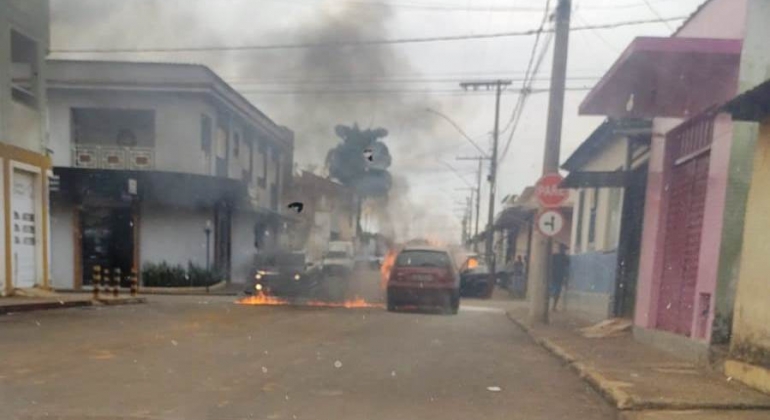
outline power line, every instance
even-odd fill
[[[663,19],[663,18],[652,5],[649,1],[650,0],[643,0],[648,9],[663,23],[669,28],[669,30],[673,31],[675,29],[670,25],[671,24]]]
[[[554,28],[541,31],[534,29],[529,30],[469,35],[456,35],[387,39],[357,40],[333,42],[316,42],[254,45],[228,46],[169,47],[153,48],[74,48],[52,49],[51,53],[163,53],[196,52],[242,51],[276,50],[343,47],[350,46],[373,46],[403,44],[415,44],[422,43],[499,38],[536,35],[541,32],[554,32]],[[634,20],[587,26],[572,27],[571,31],[577,31],[597,29],[609,29],[628,26],[687,19],[686,15],[668,18],[656,19]]]
[[[306,94],[315,95],[366,95],[381,94],[386,95],[393,94],[397,95],[410,94],[442,94],[462,96],[484,95],[488,95],[495,92],[481,91],[483,90],[463,92],[452,89],[357,89],[333,89],[327,90],[323,89],[281,90],[260,90],[238,90],[238,92],[244,95],[255,94],[267,94],[300,95]],[[570,87],[565,90],[569,91],[586,91],[592,88],[585,85],[581,87]],[[549,88],[540,88],[528,91],[529,94],[536,94],[549,92]]]
[[[459,79],[455,78],[374,78],[370,79],[328,79],[324,80],[294,79],[225,79],[229,84],[238,85],[322,85],[327,84],[331,85],[338,84],[389,84],[438,83],[458,83]],[[581,81],[593,81],[601,79],[601,76],[572,76],[567,78],[568,80]],[[516,82],[525,82],[530,79],[524,78],[514,78],[509,80]],[[531,80],[538,81],[548,81],[548,78],[537,78]]]
[[[542,12],[542,7],[516,6],[506,6],[484,5],[466,6],[446,3],[442,4],[437,3],[431,4],[401,1],[397,2],[375,1],[362,1],[348,0],[340,3],[350,4],[364,6],[411,9],[414,10],[460,12]],[[593,10],[608,10],[627,9],[645,7],[645,3],[631,3],[627,4],[618,4],[610,6],[592,6],[585,9]],[[317,5],[319,2],[312,0],[306,1],[298,0],[273,0],[282,3]]]

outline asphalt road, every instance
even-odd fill
[[[463,301],[459,316],[418,313],[389,313],[382,309],[342,309],[246,306],[233,304],[233,298],[151,296],[145,305],[36,312],[0,317],[0,419],[270,419],[359,420],[466,419],[614,419],[614,412],[574,374],[533,343],[504,316],[499,302]]]

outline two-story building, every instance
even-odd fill
[[[7,295],[17,288],[48,287],[48,177],[50,170],[50,160],[47,155],[46,100],[45,76],[46,72],[45,58],[49,43],[49,13],[47,0],[0,0],[0,203],[0,294]]]
[[[353,242],[356,236],[357,197],[352,189],[328,178],[324,178],[307,171],[303,171],[300,176],[294,178],[292,186],[288,191],[289,202],[300,202],[304,205],[302,212],[297,215],[298,222],[293,224],[291,241],[294,249],[305,250],[310,261],[320,261],[327,249],[330,241],[348,241]]]
[[[91,266],[119,268],[125,273],[153,262],[216,268],[234,282],[244,281],[258,249],[275,247],[284,225],[281,214],[283,189],[289,184],[292,170],[293,132],[276,124],[207,67],[187,64],[50,60],[48,86],[52,160],[60,186],[52,195],[53,286],[60,288],[78,288],[91,284]]]

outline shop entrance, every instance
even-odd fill
[[[82,238],[81,242],[83,285],[92,285],[92,271],[94,265],[109,268],[112,274],[117,267],[122,271],[121,287],[129,287],[130,283],[127,277],[134,265],[134,237],[133,214],[131,207],[91,207],[81,210],[80,215]]]

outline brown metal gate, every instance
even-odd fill
[[[657,328],[688,336],[691,335],[700,247],[708,179],[711,141],[713,137],[713,114],[707,114],[702,118],[687,122],[673,130],[667,136],[667,146],[672,158],[672,166],[668,186],[668,205],[665,224],[665,241],[663,271],[660,284],[657,313]]]

